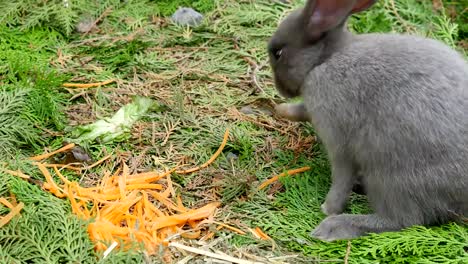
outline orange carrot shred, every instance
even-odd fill
[[[170,226],[174,225],[183,224],[190,220],[197,220],[202,219],[212,214],[216,208],[221,204],[217,202],[213,202],[202,207],[198,209],[192,210],[181,214],[168,216],[160,217],[158,221],[152,224],[152,228],[159,229]]]
[[[15,206],[7,200],[5,199],[7,198],[1,197],[0,199],[0,203],[11,209]]]
[[[30,176],[27,175],[18,170],[16,171],[15,171],[4,169],[3,171],[13,176],[19,177],[25,179],[30,179]]]
[[[53,151],[49,153],[44,154],[36,156],[30,158],[30,160],[37,161],[39,161],[50,157],[58,153],[60,153],[70,149],[76,146],[75,145],[74,143],[73,143],[71,143],[55,151]]]
[[[61,84],[65,87],[70,88],[81,88],[83,89],[97,87],[106,85],[116,81],[113,79],[95,83],[89,83],[85,84],[79,83],[65,83]]]
[[[0,228],[7,224],[7,223],[11,221],[12,218],[19,214],[22,209],[23,209],[24,205],[21,201],[17,206],[13,207],[9,213],[5,216],[0,219]]]
[[[196,239],[200,237],[201,233],[201,231],[199,230],[195,231],[189,232],[180,233],[181,237],[189,239]]]
[[[105,161],[111,157],[111,155],[108,155],[104,157],[92,164],[88,166],[81,168],[83,170],[88,170],[93,168],[97,166]]]
[[[256,233],[260,236],[261,239],[266,240],[271,239],[268,235],[263,232],[259,227],[256,227],[255,229]]]
[[[164,187],[160,184],[131,184],[133,185],[128,185],[124,188],[127,190],[144,189],[153,189],[160,190]]]
[[[79,171],[78,172],[82,170],[83,169],[78,167],[72,166],[75,164],[52,164],[48,163],[50,164],[42,164],[47,168],[55,167],[60,168],[67,169],[75,171]]]
[[[217,151],[214,154],[208,161],[201,165],[190,169],[178,171],[176,171],[176,173],[181,174],[186,174],[194,172],[206,167],[210,165],[221,153],[227,143],[229,135],[229,129],[226,129],[223,139],[223,140]]]
[[[46,167],[41,163],[36,163],[38,167],[43,174],[47,181],[48,185],[45,184],[42,186],[47,187],[45,186],[49,187],[50,192],[51,192],[58,197],[62,198],[66,196],[61,192],[60,192],[59,188],[54,181],[50,173]]]
[[[308,170],[310,170],[310,167],[304,167],[300,168],[291,170],[288,171],[275,176],[263,182],[258,188],[260,190],[271,184],[276,181],[280,179],[278,178],[284,177],[288,175],[292,175],[307,171]]]
[[[60,171],[56,166],[53,166],[53,168],[57,176],[66,184],[70,184],[70,181],[64,177],[62,173]]]
[[[235,232],[239,234],[244,235],[247,233],[239,229],[226,224],[214,221],[213,222],[217,224],[219,225],[217,226],[221,226],[225,228]]]
[[[170,191],[171,197],[175,197],[175,191],[173,187],[172,180],[169,174],[166,178],[167,180],[167,189]]]

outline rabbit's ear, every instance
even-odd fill
[[[376,0],[359,0],[361,1],[357,1],[352,10],[351,13],[357,13],[365,10],[369,8],[375,3],[378,1]]]
[[[378,0],[309,0],[303,10],[303,16],[305,25],[309,35],[314,39],[319,37],[323,33],[328,31],[338,26],[351,14],[363,11],[368,8]]]

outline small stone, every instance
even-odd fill
[[[171,16],[171,18],[176,24],[184,26],[188,25],[194,27],[199,26],[201,23],[203,19],[203,15],[191,8],[181,7]]]
[[[94,28],[95,24],[95,20],[93,18],[87,17],[85,17],[81,19],[76,26],[76,31],[80,33],[85,33],[89,32]]]
[[[253,115],[255,114],[254,109],[250,106],[248,105],[243,107],[240,110],[241,113],[248,115]]]
[[[232,161],[234,161],[238,159],[238,156],[235,154],[231,152],[228,152],[226,155],[226,159],[231,162]]]

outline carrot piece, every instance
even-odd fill
[[[111,157],[111,155],[108,155],[104,157],[92,164],[88,166],[81,168],[83,170],[88,170],[97,166]]]
[[[164,205],[168,208],[173,210],[175,211],[184,212],[179,209],[178,206],[174,205],[172,201],[171,201],[167,198],[160,194],[154,191],[148,190],[148,194],[149,192],[153,197]]]
[[[254,229],[255,231],[259,236],[262,240],[267,240],[271,239],[268,235],[263,232],[259,227],[257,227]]]
[[[223,139],[223,140],[220,146],[216,152],[214,154],[208,161],[201,165],[190,169],[178,171],[176,171],[176,173],[181,174],[186,174],[194,172],[199,170],[208,166],[220,155],[226,144],[228,140],[229,134],[229,129],[226,129]]]
[[[189,232],[180,233],[181,237],[189,239],[196,239],[200,237],[201,233],[201,231],[199,230],[195,231]]]
[[[90,88],[94,87],[103,86],[111,83],[116,81],[113,79],[109,79],[111,80],[101,81],[103,82],[91,83],[84,84],[78,83],[65,83],[61,84],[65,87],[70,88]]]
[[[143,207],[142,200],[141,200],[137,203],[136,203],[134,211],[134,215],[135,213],[139,222],[139,230],[144,230],[144,224],[145,222],[143,216]]]
[[[204,241],[211,239],[215,234],[216,233],[212,231],[208,231],[210,232],[204,236],[199,240]],[[224,227],[220,225],[219,224],[216,228],[217,231],[221,230]]]
[[[80,171],[83,169],[78,167],[72,166],[72,164],[42,164],[47,168],[54,167],[67,169],[75,171]]]
[[[160,184],[131,184],[133,185],[128,185],[124,188],[127,190],[144,189],[153,189],[160,190],[164,187]]]
[[[176,167],[162,174],[156,174],[156,172],[147,172],[133,175],[131,179],[130,177],[127,181],[128,184],[137,183],[149,183],[163,178],[171,174],[176,171],[178,167]]]
[[[152,229],[160,229],[166,227],[177,225],[184,224],[189,220],[199,220],[207,217],[214,214],[215,209],[221,204],[218,202],[213,202],[202,207],[198,209],[193,210],[177,215],[163,216],[156,219],[152,225]]]
[[[84,213],[79,206],[76,201],[73,192],[73,190],[71,190],[72,186],[73,185],[66,185],[66,189],[68,194],[68,198],[70,201],[72,209],[72,212],[78,216],[85,218],[86,218]]]
[[[288,171],[275,176],[263,182],[258,188],[260,190],[271,184],[276,181],[280,178],[285,176],[297,174],[305,171],[310,170],[310,167],[304,167],[300,168],[291,170]]]
[[[72,148],[76,146],[75,145],[74,143],[71,143],[55,151],[53,151],[49,153],[47,153],[40,155],[28,158],[31,160],[35,161],[39,161],[50,157],[58,153],[63,152]]]
[[[172,179],[171,178],[169,174],[166,178],[167,178],[167,191],[168,189],[171,195],[171,197],[175,197],[175,191],[173,187]]]
[[[247,233],[235,227],[233,227],[229,225],[222,223],[214,221],[212,222],[215,223],[219,226],[221,226],[225,228],[235,232],[241,235],[245,235]]]
[[[14,205],[9,202],[9,201],[2,197],[0,199],[0,203],[11,209],[15,207]]]
[[[50,173],[46,167],[41,163],[37,163],[38,162],[35,163],[43,174],[46,179],[46,183],[43,184],[43,187],[47,189],[52,193],[58,197],[60,198],[64,198],[65,196],[61,191],[54,181]]]
[[[164,213],[161,211],[155,206],[150,202],[148,202],[147,207],[148,205],[148,209],[155,213],[158,217],[163,216],[164,216]]]
[[[6,169],[1,169],[5,172],[13,176],[19,177],[25,179],[30,179],[31,177],[25,174],[18,170],[16,171],[14,171]]]
[[[14,216],[18,215],[23,208],[24,207],[24,203],[20,202],[18,205],[11,209],[9,213],[5,216],[0,219],[0,228],[7,224]]]
[[[63,175],[57,167],[58,166],[53,166],[53,168],[56,174],[64,183],[65,184],[70,184],[70,181],[63,176]]]
[[[83,212],[85,216],[85,219],[89,219],[91,217],[91,213],[89,209],[88,209],[85,201],[81,200],[79,203],[82,208],[83,208]]]
[[[178,206],[180,210],[183,211],[188,211],[187,207],[186,209],[185,207],[183,202],[182,204],[182,198],[180,198],[180,195],[177,195],[176,202],[177,200],[177,208]]]

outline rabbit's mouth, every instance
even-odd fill
[[[301,90],[295,87],[291,87],[294,85],[286,85],[279,77],[275,77],[275,85],[280,95],[286,98],[294,98],[300,96],[299,90]]]

